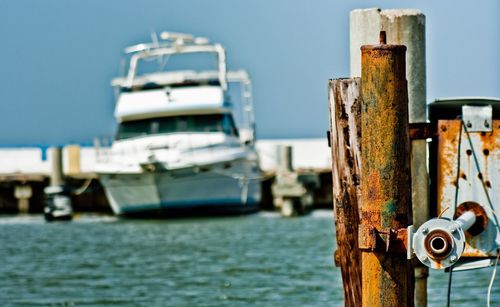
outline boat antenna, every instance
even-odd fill
[[[157,33],[153,28],[151,31],[150,37],[151,35],[152,44],[151,44],[153,48],[159,48],[160,46],[159,37]],[[158,64],[158,71],[162,71],[168,62],[169,56],[166,57],[162,55],[157,58]]]
[[[159,39],[158,35],[154,29],[151,29],[151,34],[150,34],[152,42],[152,46],[157,47],[159,47]]]

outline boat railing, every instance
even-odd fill
[[[227,75],[227,79],[228,83],[239,83],[241,95],[243,110],[244,122],[241,127],[239,127],[242,137],[242,143],[248,143],[253,144],[255,141],[255,122],[253,106],[252,83],[248,73],[246,70],[236,70],[234,71],[228,71]]]
[[[224,48],[219,44],[210,44],[207,38],[195,37],[189,34],[166,32],[161,33],[161,41],[154,39],[152,43],[146,43],[134,45],[125,49],[125,54],[131,54],[126,83],[127,87],[132,87],[137,74],[138,64],[140,60],[151,58],[155,58],[177,54],[208,53],[216,53],[218,62],[218,75],[220,83],[223,89],[227,89],[226,72],[226,60]]]
[[[221,140],[219,137],[215,138],[213,134],[208,134],[205,139],[205,143],[201,147],[199,143],[194,144],[192,137],[186,137],[187,142],[180,148],[178,147],[179,141],[156,147],[132,146],[123,147],[118,149],[111,146],[110,138],[98,138],[94,139],[94,145],[96,157],[96,161],[99,163],[110,163],[119,161],[122,162],[130,161],[139,162],[143,161],[144,162],[153,155],[156,149],[182,149],[182,154],[187,155],[191,158],[198,154],[195,150],[198,149],[205,149],[211,154],[213,154],[215,148],[228,142],[227,140]],[[199,134],[199,132],[186,132],[185,135],[192,135]]]
[[[112,137],[106,136],[104,137],[95,137],[93,141],[96,162],[101,163],[105,162],[109,162],[109,158],[111,153]]]

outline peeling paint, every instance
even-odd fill
[[[500,243],[500,234],[497,230],[497,221],[494,211],[496,212],[496,216],[500,216],[500,129],[495,129],[491,132],[473,133],[466,134],[463,130],[460,153],[458,151],[458,144],[461,120],[439,120],[438,125],[439,129],[438,144],[437,187],[437,207],[439,213],[448,207],[450,208],[443,213],[443,217],[452,218],[456,215],[455,208],[456,179],[458,167],[457,161],[460,154],[460,178],[458,183],[457,208],[471,202],[479,204],[486,215],[487,224],[482,232],[476,235],[466,235],[467,245],[463,257],[473,257],[496,256],[496,245]],[[490,207],[483,183],[494,207],[494,210]],[[500,120],[493,120],[493,127],[499,127]],[[475,163],[474,154],[478,160],[480,171],[478,171]],[[473,147],[471,148],[469,142],[469,136]]]

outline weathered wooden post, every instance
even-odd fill
[[[406,258],[406,250],[402,238],[406,236],[406,228],[412,222],[411,205],[411,191],[408,110],[408,104],[405,59],[406,47],[402,45],[386,45],[385,32],[381,32],[380,45],[366,45],[361,47],[361,178],[361,211],[359,233],[359,246],[362,251],[362,305],[371,307],[382,306],[413,306],[414,277],[412,265]]]
[[[361,131],[360,122],[360,110],[359,89],[360,81],[359,78],[345,79],[329,80],[330,136],[332,155],[332,177],[337,249],[335,253],[335,264],[341,268],[343,282],[345,306],[361,306],[361,255],[358,245],[358,238],[359,210],[358,204],[360,192],[360,135]]]

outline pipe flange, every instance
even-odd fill
[[[449,232],[442,229],[434,229],[428,233],[424,239],[424,245],[425,249],[429,255],[432,259],[440,260],[444,259],[449,256],[452,251],[454,242],[452,236]]]
[[[459,259],[463,252],[465,247],[465,233],[455,221],[443,218],[434,218],[423,224],[416,232],[413,239],[413,246],[414,252],[418,259],[426,266],[436,269],[444,269],[454,264]]]

